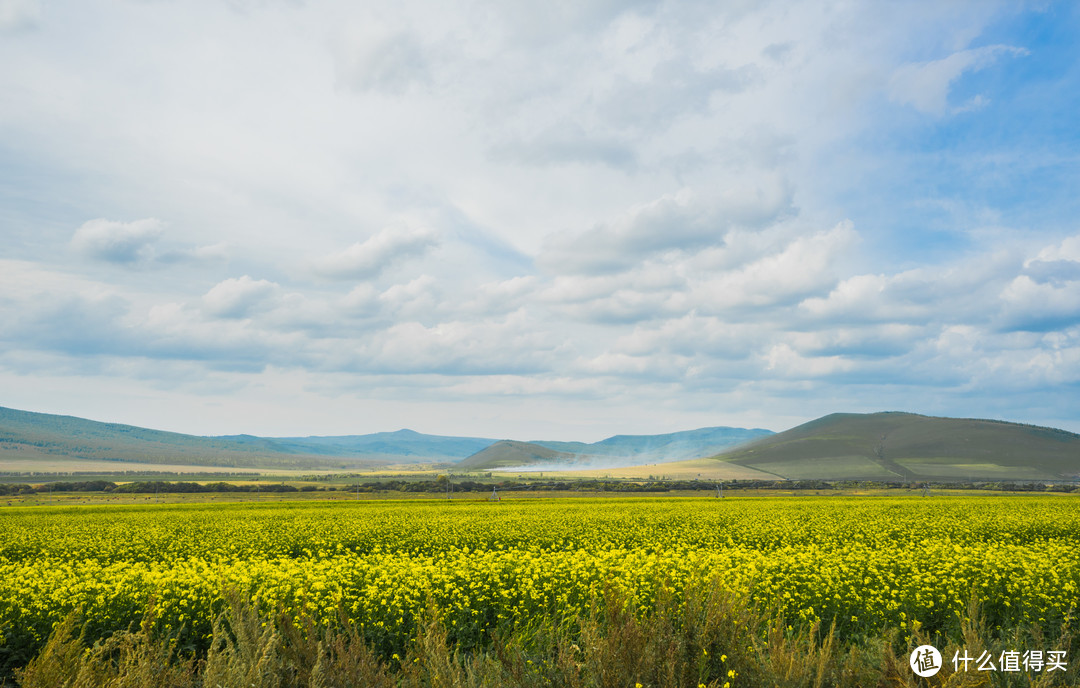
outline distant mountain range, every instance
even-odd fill
[[[394,464],[419,463],[459,464],[458,469],[488,469],[491,455],[503,455],[510,446],[512,457],[494,461],[500,465],[521,465],[562,458],[575,465],[603,462],[614,465],[633,465],[644,462],[706,456],[739,443],[771,433],[766,430],[748,430],[733,428],[709,428],[663,435],[641,436],[620,435],[595,443],[537,441],[530,443],[481,438],[428,435],[406,429],[362,435],[269,438],[247,435],[203,437],[57,415],[30,412],[0,407],[0,471],[6,460],[55,460],[72,459],[130,463],[228,467],[249,469],[300,468],[323,469],[344,469]]]
[[[247,435],[225,436],[214,438],[300,455],[399,461],[454,462],[489,446],[497,440],[482,438],[430,435],[406,429],[392,432],[382,432],[363,435],[266,438]]]
[[[454,463],[494,443],[494,439],[427,435],[408,430],[354,436],[269,438],[246,435],[203,437],[57,415],[29,412],[0,407],[0,471],[6,460],[38,459],[51,461],[73,459],[132,463],[230,467],[250,469],[310,468],[315,469],[345,469],[399,463]]]
[[[715,427],[658,435],[619,435],[597,442],[523,441],[429,435],[407,430],[348,436],[267,438],[247,435],[203,437],[0,407],[0,473],[12,466],[51,466],[45,470],[65,470],[62,465],[78,461],[125,470],[125,465],[147,464],[267,470],[283,469],[344,470],[417,463],[453,465],[453,471],[565,471],[663,465],[670,474],[681,464],[688,474],[700,475],[711,467],[728,468],[718,473],[781,479],[870,480],[1051,480],[1080,478],[1080,435],[1062,430],[993,420],[943,418],[896,412],[865,414],[833,414],[779,433],[761,429]]]

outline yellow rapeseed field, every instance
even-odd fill
[[[983,618],[994,626],[1057,624],[1080,604],[1080,500],[1058,496],[957,497],[652,499],[473,502],[375,502],[117,507],[11,508],[0,513],[0,653],[30,655],[68,611],[81,607],[90,634],[104,634],[136,623],[152,600],[157,626],[174,632],[193,648],[206,641],[226,590],[235,588],[270,612],[305,613],[330,624],[346,614],[375,646],[388,652],[406,642],[426,607],[437,607],[452,639],[467,648],[488,638],[492,629],[513,630],[544,620],[558,623],[585,614],[610,587],[632,594],[646,611],[662,587],[679,593],[693,583],[725,586],[797,624],[819,620],[850,637],[911,625],[946,631],[955,627],[973,596],[981,603]]]

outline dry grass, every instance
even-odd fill
[[[215,622],[209,648],[199,658],[177,654],[172,638],[154,634],[151,607],[138,629],[120,632],[90,645],[78,631],[81,621],[75,612],[58,624],[41,653],[15,676],[23,688],[219,687],[224,688],[334,688],[352,686],[379,688],[477,688],[563,686],[570,688],[713,688],[755,686],[823,688],[827,686],[1027,686],[1076,685],[1080,673],[1074,661],[1068,672],[1023,674],[953,671],[950,660],[957,649],[976,656],[985,649],[995,655],[1006,649],[1061,648],[1074,658],[1078,646],[1067,624],[1051,639],[1036,629],[995,633],[980,620],[978,606],[973,603],[961,621],[959,638],[926,637],[916,624],[875,638],[840,639],[832,628],[794,628],[716,585],[703,585],[687,591],[682,599],[663,593],[647,614],[633,600],[612,589],[594,604],[590,615],[560,628],[545,623],[492,638],[484,649],[467,653],[452,644],[437,609],[430,607],[409,645],[385,657],[372,649],[359,629],[342,616],[335,627],[319,628],[306,616],[267,618],[256,613],[257,604],[230,594],[228,607]],[[918,679],[908,667],[908,653],[919,644],[936,644],[946,665],[933,679]]]

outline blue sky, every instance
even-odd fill
[[[1080,9],[1068,2],[558,2],[111,1],[0,0],[0,405],[201,434],[352,434],[407,428],[445,434],[594,441],[616,433],[657,433],[717,424],[783,429],[830,412],[900,410],[947,416],[990,417],[1080,430],[1080,128]]]

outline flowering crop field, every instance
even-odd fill
[[[307,614],[331,624],[344,614],[362,626],[374,646],[388,653],[407,642],[425,608],[436,607],[453,640],[466,648],[483,643],[493,629],[513,630],[543,619],[559,622],[583,615],[612,586],[634,596],[646,611],[663,588],[679,592],[702,581],[741,593],[796,625],[820,620],[848,638],[921,623],[924,628],[952,632],[973,596],[981,603],[983,616],[993,627],[1058,624],[1080,604],[1080,501],[1067,496],[910,497],[543,500],[488,502],[366,502],[6,508],[0,514],[0,664],[15,666],[31,657],[69,610],[81,608],[91,636],[129,627],[153,600],[156,623],[196,648],[207,640],[227,589],[236,589],[270,610]]]

